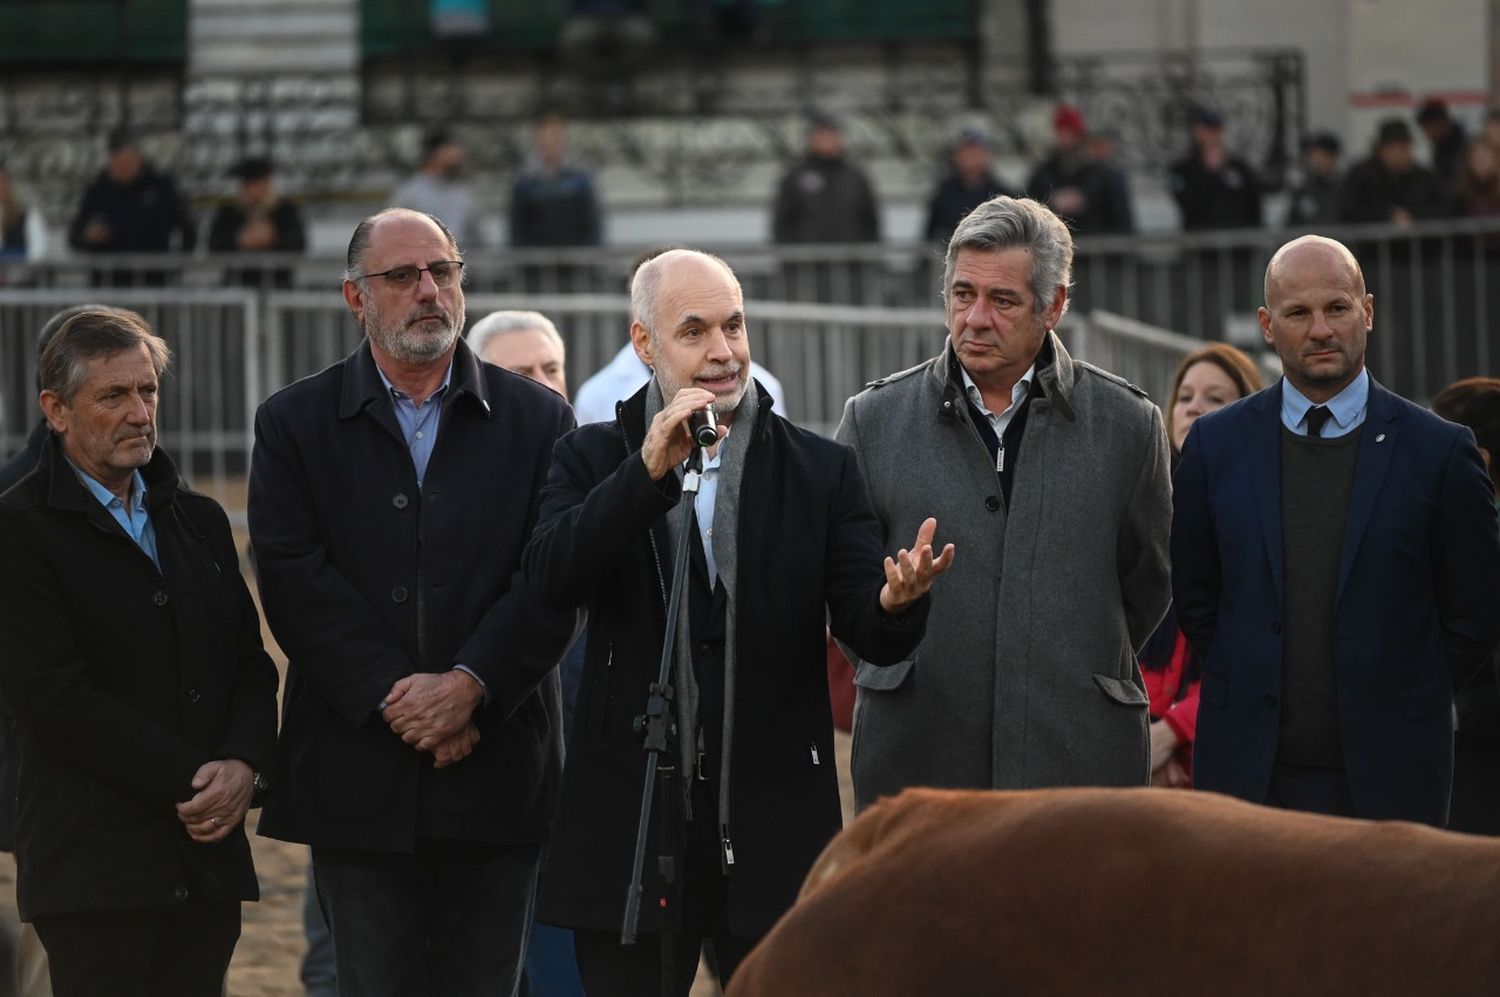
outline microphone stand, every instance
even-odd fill
[[[628,889],[621,932],[621,945],[630,946],[636,942],[642,896],[647,834],[654,795],[659,790],[662,800],[659,817],[658,864],[661,886],[658,902],[661,919],[662,994],[673,995],[676,937],[674,926],[678,864],[677,849],[678,803],[674,786],[676,769],[672,763],[676,730],[671,679],[678,619],[688,571],[690,525],[686,516],[675,546],[674,567],[657,682],[651,684],[645,713],[634,720],[635,732],[647,754],[634,854],[632,879]],[[693,447],[682,482],[682,502],[690,503],[699,491],[705,447]]]

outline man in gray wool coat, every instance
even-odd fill
[[[943,288],[949,337],[943,352],[923,364],[875,382],[848,402],[837,436],[856,452],[887,545],[914,534],[925,517],[935,517],[944,535],[933,543],[961,542],[966,551],[934,598],[926,637],[909,660],[889,668],[856,663],[853,777],[858,807],[909,786],[1021,788],[1069,785],[1146,785],[1149,780],[1148,702],[1135,654],[1163,616],[1170,600],[1168,543],[1171,513],[1169,453],[1160,413],[1140,388],[1070,356],[1052,330],[1067,308],[1073,246],[1066,226],[1042,204],[1000,195],[979,206],[960,223],[947,249]]]

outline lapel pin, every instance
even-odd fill
[[[1375,439],[1375,443],[1382,443],[1386,438],[1386,434],[1382,433],[1377,435]]]

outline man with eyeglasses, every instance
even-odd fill
[[[367,337],[346,359],[271,396],[258,411],[250,483],[250,526],[267,618],[289,661],[281,738],[261,834],[311,845],[317,889],[334,936],[340,992],[346,995],[512,995],[517,987],[536,878],[538,848],[548,827],[561,760],[557,662],[574,629],[575,615],[537,605],[516,578],[555,440],[574,426],[567,404],[554,391],[477,359],[460,338],[465,323],[461,252],[441,220],[406,209],[389,209],[361,222],[350,241],[342,295]]]

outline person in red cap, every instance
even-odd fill
[[[1121,230],[1109,208],[1111,201],[1110,178],[1089,153],[1084,140],[1086,131],[1084,117],[1078,108],[1069,104],[1059,104],[1053,115],[1054,143],[1051,152],[1036,168],[1027,182],[1026,191],[1028,196],[1047,205],[1068,224],[1074,235],[1102,234]]]

